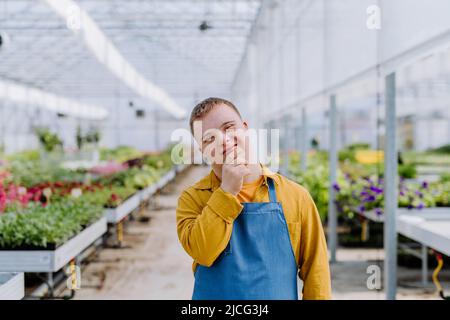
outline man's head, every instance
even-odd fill
[[[190,120],[190,125],[191,131],[200,147],[202,154],[210,160],[213,165],[221,166],[224,162],[232,156],[233,160],[243,155],[247,159],[248,151],[248,143],[245,136],[248,126],[247,122],[243,120],[239,111],[233,103],[227,100],[220,98],[209,98],[202,101],[194,107],[191,113]]]

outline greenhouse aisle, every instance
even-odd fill
[[[191,271],[191,259],[183,250],[178,241],[176,230],[175,209],[179,193],[187,186],[191,184],[207,173],[209,169],[205,167],[196,167],[190,169],[178,176],[174,183],[169,184],[153,202],[150,209],[145,214],[151,218],[150,223],[142,223],[136,220],[126,224],[125,245],[123,249],[104,249],[100,251],[98,256],[85,267],[82,272],[82,289],[77,292],[75,299],[190,299],[193,285],[193,277]],[[349,300],[369,299],[380,300],[384,299],[384,293],[380,291],[367,289],[366,284],[368,275],[366,271],[369,265],[378,265],[382,269],[383,249],[345,249],[341,248],[338,252],[338,263],[331,265],[333,288],[333,298]],[[437,299],[432,283],[424,290],[418,283],[420,276],[420,269],[408,269],[399,267],[399,282],[408,281],[418,284],[417,286],[399,286],[398,299]],[[450,275],[442,273],[442,281]],[[100,283],[104,281],[101,288],[96,288]]]
[[[193,276],[191,270],[192,260],[184,251],[178,241],[176,230],[175,210],[178,196],[185,187],[194,182],[201,176],[207,174],[208,170],[206,167],[196,167],[188,170],[177,177],[175,181],[167,186],[153,202],[146,215],[152,218],[149,223],[142,223],[138,221],[133,221],[127,224],[124,237],[125,249],[105,249],[100,251],[99,256],[82,271],[82,287],[88,286],[93,288],[83,288],[76,293],[76,299],[191,299],[193,284]],[[96,289],[104,275],[104,283],[101,289]]]

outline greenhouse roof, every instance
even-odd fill
[[[115,76],[112,69],[101,63],[96,55],[98,48],[90,48],[73,15],[77,7],[59,11],[54,7],[63,2],[67,4],[76,4],[71,1],[0,0],[0,31],[7,35],[8,42],[1,54],[0,74],[3,79],[27,85],[69,98],[78,99],[82,96],[85,103],[105,104],[105,99],[118,95],[132,99],[149,98],[144,94],[155,89],[156,95],[166,94],[163,98],[154,100],[155,105],[170,105],[166,109],[176,116],[182,115],[177,108],[185,108],[187,103],[192,104],[192,91],[199,97],[206,94],[227,95],[240,64],[252,26],[260,6],[260,1],[253,0],[245,1],[189,1],[173,0],[169,1],[109,0],[107,7],[104,0],[82,0],[75,2],[102,32],[105,37],[118,51],[127,63],[137,71],[137,75],[128,73],[126,79]],[[130,81],[138,88],[130,88]]]

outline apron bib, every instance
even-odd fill
[[[257,202],[243,203],[243,209],[233,224],[232,236],[226,248],[209,268],[198,264],[195,274],[195,282],[192,300],[298,300],[297,275],[298,268],[292,246],[287,225],[281,204],[277,202],[274,184],[272,179],[268,178],[269,194],[270,202],[256,203]]]

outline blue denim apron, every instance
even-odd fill
[[[298,300],[297,277],[297,264],[291,243],[287,225],[281,204],[277,202],[274,184],[272,179],[268,178],[269,194],[270,202],[256,203],[258,202],[243,203],[243,209],[238,218],[234,221],[232,235],[227,247],[210,267],[198,265],[196,269],[194,290],[192,300],[294,300]]]

